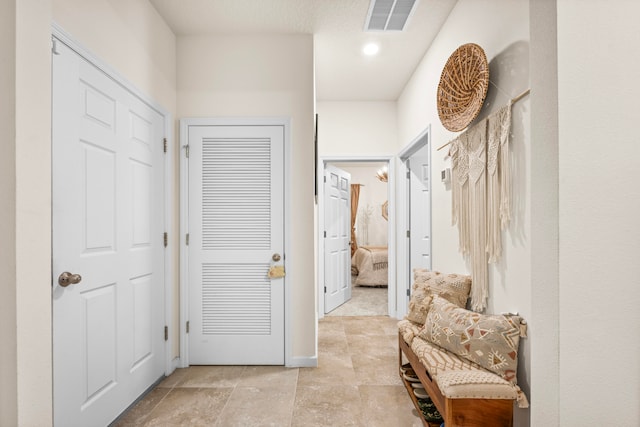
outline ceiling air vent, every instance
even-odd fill
[[[365,27],[365,31],[402,31],[418,0],[371,0],[366,22]]]

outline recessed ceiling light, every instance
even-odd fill
[[[379,46],[377,44],[373,43],[368,43],[370,44],[365,45],[363,49],[363,53],[366,55],[371,56],[377,54],[379,50]]]

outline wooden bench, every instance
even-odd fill
[[[513,413],[514,399],[503,399],[461,398],[451,399],[443,396],[438,385],[427,368],[423,365],[399,333],[399,370],[400,376],[422,420],[425,427],[439,427],[439,423],[428,423],[424,418],[418,404],[418,400],[413,392],[413,388],[410,383],[404,379],[401,369],[403,362],[403,356],[409,363],[444,419],[445,427],[511,427],[513,423]]]

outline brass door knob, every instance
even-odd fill
[[[275,262],[277,262],[281,260],[281,255],[277,253],[274,253],[272,257],[272,260]]]
[[[66,272],[61,273],[58,279],[58,284],[62,287],[66,287],[72,284],[76,284],[80,282],[82,279],[81,275],[77,274],[73,274],[65,271]]]

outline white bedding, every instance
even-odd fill
[[[352,275],[357,275],[353,284],[359,286],[388,286],[388,254],[387,247],[375,246],[364,246],[357,249],[352,258]]]

